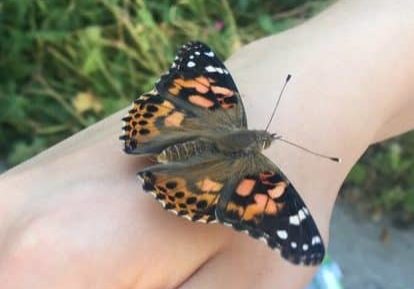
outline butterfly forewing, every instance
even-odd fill
[[[157,90],[163,95],[170,95],[181,99],[199,108],[207,109],[211,111],[220,110],[232,116],[232,122],[229,126],[242,127],[247,127],[247,122],[242,102],[236,86],[230,74],[224,64],[220,61],[212,50],[204,44],[200,42],[191,42],[181,47],[169,71],[161,77],[160,81],[156,85]]]
[[[229,129],[241,127],[246,127],[246,117],[241,99],[233,80],[225,66],[207,46],[199,42],[191,42],[181,48],[169,71],[157,82],[155,90],[149,93],[145,93],[135,100],[133,106],[125,118],[124,133],[121,137],[124,142],[124,150],[128,153],[158,153],[167,146],[178,142],[193,139],[200,136],[200,132],[215,128],[224,129]]]

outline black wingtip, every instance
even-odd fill
[[[288,74],[286,80],[287,83],[291,78],[292,77],[291,74]]]

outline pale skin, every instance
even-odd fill
[[[209,225],[195,224],[165,212],[151,196],[143,192],[135,176],[136,172],[146,165],[145,159],[123,154],[119,140],[122,111],[79,133],[2,175],[0,181],[0,284],[3,289],[45,288],[144,288],[304,288],[317,268],[290,265],[263,243],[218,224]],[[310,209],[327,244],[331,212],[339,189],[348,172],[369,145],[413,129],[414,121],[414,3],[409,0],[392,1],[342,0],[304,24],[280,34],[256,41],[238,50],[226,63],[241,91],[250,128],[264,128],[284,79],[289,72],[293,76],[270,129],[286,138],[319,152],[340,157],[343,161],[339,164],[303,152],[282,142],[276,142],[265,152],[286,174],[300,193]]]

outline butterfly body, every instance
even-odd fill
[[[130,154],[144,155],[148,154],[156,156],[157,164],[147,167],[137,174],[143,182],[143,189],[152,193],[165,209],[192,221],[205,223],[216,222],[227,224],[240,231],[244,231],[254,238],[261,238],[272,248],[279,248],[283,257],[294,263],[315,264],[322,262],[324,254],[324,246],[316,225],[305,204],[293,186],[277,166],[261,153],[278,137],[264,130],[248,130],[246,116],[240,95],[234,82],[225,66],[205,44],[198,42],[190,42],[181,48],[168,73],[163,75],[152,92],[141,95],[134,103],[124,121],[123,134],[121,138],[124,142],[124,151]]]
[[[255,155],[270,146],[273,138],[272,134],[261,130],[240,130],[226,133],[220,133],[204,134],[203,136],[199,136],[199,139],[176,144],[166,147],[157,157],[157,161],[164,163],[176,161],[182,161],[187,160],[193,157],[198,157],[204,155],[212,154],[219,155],[223,158],[236,158],[255,157]]]

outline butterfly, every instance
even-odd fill
[[[254,238],[264,240],[270,248],[278,248],[284,258],[295,264],[313,265],[321,263],[325,253],[324,244],[314,220],[304,202],[292,184],[276,165],[262,154],[262,150],[267,149],[278,136],[265,130],[248,130],[246,115],[239,92],[228,70],[215,54],[206,44],[199,42],[189,42],[180,48],[168,72],[161,77],[151,92],[145,93],[135,100],[132,107],[124,119],[123,133],[120,138],[124,143],[124,151],[128,154],[156,156],[157,163],[138,172],[138,176],[142,181],[144,190],[152,193],[165,209],[195,222],[211,223],[218,222],[230,226],[236,230],[246,232]]]

